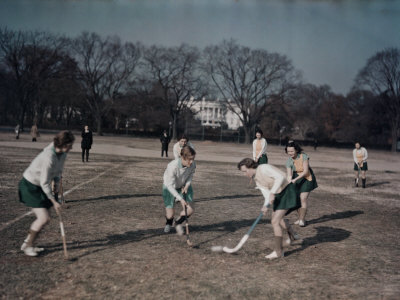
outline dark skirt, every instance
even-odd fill
[[[43,192],[42,188],[31,183],[24,178],[19,182],[18,190],[19,198],[20,202],[24,203],[26,206],[34,208],[49,208],[53,206],[52,202],[47,198],[47,195]]]
[[[366,171],[368,170],[368,166],[367,162],[364,162],[362,167],[359,169],[362,171]],[[357,164],[355,162],[354,164],[354,171],[358,171],[359,168]]]
[[[292,183],[289,183],[281,193],[277,194],[275,194],[275,199],[273,203],[273,209],[274,211],[279,210],[294,210],[302,206],[299,199],[298,198],[297,193],[295,187]]]
[[[266,154],[264,154],[258,159],[257,163],[260,164],[268,164],[268,158]]]
[[[303,178],[299,179],[301,180],[296,181],[295,185],[296,189],[299,194],[305,192],[310,192],[316,188],[318,187],[317,181],[312,169],[311,168],[309,169],[312,176],[312,181],[308,181],[307,179]],[[298,173],[297,172],[293,172],[293,174],[292,178],[294,179],[298,177]]]

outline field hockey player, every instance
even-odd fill
[[[50,220],[49,210],[53,205],[58,214],[61,209],[61,205],[57,202],[53,193],[57,193],[59,180],[61,176],[67,154],[72,148],[74,137],[70,131],[60,131],[54,138],[53,142],[49,145],[32,161],[30,165],[23,174],[23,178],[19,183],[19,198],[22,203],[31,208],[37,219],[31,224],[28,235],[22,244],[21,249],[27,256],[37,256],[39,252],[43,251],[43,248],[34,247],[34,242],[43,226]],[[52,183],[53,179],[55,184],[52,192]]]
[[[285,151],[289,157],[286,163],[287,173],[287,177],[288,181],[294,183],[301,202],[301,206],[298,211],[299,213],[299,217],[295,224],[304,227],[306,224],[305,218],[307,211],[307,202],[309,195],[311,191],[318,187],[317,182],[312,169],[309,164],[309,157],[298,144],[293,141],[289,141],[285,148]]]
[[[163,198],[165,207],[166,219],[166,224],[164,230],[165,233],[169,233],[173,225],[174,217],[174,207],[175,201],[179,201],[181,203],[182,207],[179,217],[175,222],[175,227],[177,234],[182,235],[183,231],[182,223],[186,220],[185,213],[185,207],[186,205],[187,215],[189,217],[194,213],[193,198],[193,190],[191,184],[193,176],[195,172],[196,165],[194,161],[196,153],[194,149],[189,146],[185,146],[181,149],[180,158],[174,160],[169,163],[164,173],[163,182]],[[185,194],[185,198],[184,200],[183,194]]]
[[[273,209],[271,221],[274,233],[274,251],[264,257],[268,259],[274,259],[285,256],[284,255],[282,244],[283,240],[283,230],[287,231],[289,237],[288,241],[289,245],[292,241],[299,238],[290,226],[289,222],[284,219],[284,215],[300,206],[294,185],[288,182],[284,173],[274,166],[267,164],[258,165],[255,161],[249,158],[246,158],[238,163],[238,169],[246,176],[254,179],[258,189],[260,189],[265,199],[261,210],[265,215],[270,207]]]

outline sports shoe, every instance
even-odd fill
[[[167,224],[166,225],[164,229],[164,233],[169,233],[171,229],[171,225]]]
[[[305,227],[305,221],[301,220],[300,219],[298,225],[301,227]]]
[[[30,256],[37,256],[38,254],[34,249],[34,247],[25,247],[23,251],[24,251],[25,255]]]
[[[264,257],[270,260],[276,259],[280,257],[284,257],[284,253],[283,250],[281,256],[278,256],[277,252],[275,251],[272,252],[268,255],[267,255]]]
[[[183,236],[184,231],[182,226],[183,225],[179,224],[175,226],[176,232],[177,234],[181,236],[182,234]]]
[[[300,220],[298,220],[294,222],[295,225],[299,225]]]
[[[35,252],[40,252],[44,251],[44,248],[36,247],[30,247],[33,248]],[[25,241],[24,242],[21,247],[21,250],[24,251],[27,247],[27,245]]]

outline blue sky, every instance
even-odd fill
[[[400,1],[390,0],[228,0],[0,0],[0,26],[6,26],[11,29],[34,30],[43,30],[67,35],[73,37],[84,31],[93,31],[103,35],[119,35],[123,40],[138,41],[146,45],[157,45],[174,46],[185,43],[203,48],[208,45],[218,43],[225,39],[234,38],[238,43],[254,48],[260,48],[286,55],[291,59],[295,67],[303,72],[304,81],[319,85],[326,84],[331,85],[333,92],[344,93],[348,92],[358,71],[366,64],[367,59],[378,51],[388,47],[400,47]]]

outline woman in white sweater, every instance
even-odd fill
[[[368,154],[367,150],[363,147],[361,146],[359,142],[355,142],[355,148],[353,151],[354,168],[355,174],[355,186],[358,187],[359,178],[359,174],[361,170],[362,183],[362,187],[365,188],[366,186],[366,172],[368,168],[367,162]]]
[[[286,243],[290,244],[294,240],[300,238],[292,229],[288,221],[284,219],[285,215],[301,206],[297,197],[296,190],[293,184],[287,181],[285,173],[273,166],[268,164],[262,164],[260,165],[248,157],[238,163],[238,169],[244,173],[248,178],[253,178],[256,183],[258,189],[260,189],[264,197],[264,203],[261,209],[265,216],[269,208],[273,209],[271,221],[274,233],[274,251],[265,257],[268,259],[274,259],[285,256],[282,248],[283,234],[283,230],[287,231],[289,237]]]
[[[31,208],[37,219],[31,224],[28,235],[20,248],[27,256],[37,256],[43,249],[32,246],[38,234],[43,227],[50,220],[49,210],[53,205],[58,214],[61,209],[61,205],[56,201],[55,194],[58,193],[58,184],[60,180],[64,165],[66,155],[72,148],[73,143],[75,139],[73,135],[70,131],[62,131],[55,136],[53,142],[40,152],[25,171],[22,179],[19,183],[19,198],[22,203]],[[53,180],[55,184],[52,189],[52,184]]]
[[[265,138],[263,138],[263,133],[261,129],[257,129],[256,132],[256,137],[253,142],[253,160],[259,164],[266,164],[268,163],[267,150],[267,142]]]
[[[182,223],[186,220],[185,213],[185,205],[186,207],[188,217],[194,213],[193,199],[193,190],[191,184],[193,176],[195,172],[196,165],[194,161],[196,153],[194,149],[189,146],[184,146],[181,151],[180,158],[174,160],[169,163],[164,173],[163,180],[163,197],[166,213],[166,225],[164,229],[164,233],[169,233],[173,224],[174,216],[174,208],[175,200],[180,201],[183,209],[175,223],[175,227],[177,234],[182,235],[183,233]]]

